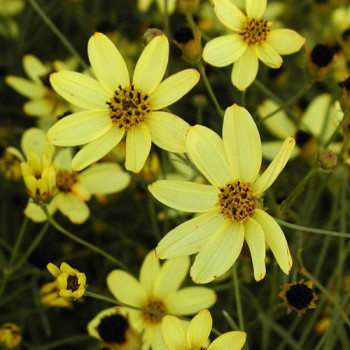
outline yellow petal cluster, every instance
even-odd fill
[[[57,280],[50,282],[43,285],[40,290],[39,297],[41,303],[46,307],[58,307],[71,308],[72,306],[72,300],[60,296],[58,289]]]

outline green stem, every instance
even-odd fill
[[[88,65],[68,40],[63,34],[39,6],[36,0],[28,0],[29,3],[39,16],[50,29],[58,38],[61,42],[73,56],[77,57],[81,64],[84,69],[89,69]]]
[[[232,280],[234,289],[235,299],[237,307],[237,313],[239,325],[240,329],[244,331],[245,329],[243,314],[242,307],[240,292],[239,287],[239,283],[237,271],[237,264],[235,264],[233,268],[232,276]]]
[[[23,238],[25,232],[28,224],[29,219],[26,215],[25,217],[21,227],[13,250],[11,256],[9,264],[10,268],[12,266],[16,258],[16,256]]]
[[[338,237],[350,238],[350,234],[348,233],[339,232],[314,228],[293,224],[287,222],[279,219],[277,218],[273,218],[282,226],[287,227],[289,228],[307,232],[311,232],[314,233],[327,235],[331,236]]]
[[[125,270],[130,272],[130,270],[122,263],[117,259],[108,253],[96,246],[76,236],[58,224],[50,214],[46,206],[42,206],[42,209],[46,216],[49,222],[60,232],[74,241],[103,256],[113,263],[117,265],[121,268]]]
[[[200,72],[204,83],[210,97],[216,108],[218,112],[222,119],[224,116],[224,112],[219,103],[211,87],[210,83],[206,74],[205,68],[202,62],[199,62],[198,64],[198,68]]]

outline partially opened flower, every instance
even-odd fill
[[[185,139],[189,125],[182,119],[170,113],[157,110],[168,106],[179,99],[191,89],[199,81],[199,73],[193,69],[187,69],[173,75],[161,82],[165,72],[168,60],[169,46],[167,38],[163,35],[155,37],[144,49],[136,65],[133,77],[133,83],[130,84],[129,74],[122,56],[110,40],[104,35],[100,33],[95,33],[90,40],[88,46],[89,58],[97,80],[88,77],[75,72],[63,71],[51,75],[51,82],[55,90],[67,100],[85,110],[66,117],[56,123],[48,132],[47,137],[48,141],[56,145],[65,146],[73,146],[87,144],[75,156],[72,163],[73,170],[80,170],[102,158],[126,136],[126,160],[125,165],[127,170],[138,172],[142,169],[150,150],[152,141],[160,147],[166,150],[181,153],[186,151]]]
[[[230,0],[212,0],[215,12],[219,20],[235,33],[216,38],[208,42],[205,47],[203,53],[203,59],[210,64],[218,67],[222,67],[234,63],[231,79],[233,84],[240,90],[245,90],[254,80],[257,74],[260,59],[266,65],[271,68],[278,68],[282,65],[282,61],[281,55],[286,55],[294,53],[300,50],[306,40],[293,30],[285,29],[272,29],[273,23],[262,18],[266,8],[267,0],[246,0],[246,15]]]
[[[154,1],[155,0],[137,0],[137,8],[138,8],[140,12],[146,12]],[[177,0],[167,0],[167,12],[168,14],[172,14],[174,11],[176,6]],[[165,4],[164,0],[156,0],[156,3],[161,13],[165,13]]]
[[[142,333],[142,349],[146,350],[150,348],[154,350],[163,350],[165,347],[161,335],[161,327],[164,314],[171,314],[181,316],[194,314],[203,308],[211,307],[216,302],[216,295],[214,291],[208,288],[200,287],[196,286],[179,289],[185,278],[188,272],[190,262],[188,257],[167,260],[161,267],[159,261],[156,257],[153,249],[146,257],[141,267],[140,274],[140,281],[136,280],[133,276],[121,270],[115,270],[110,273],[107,278],[107,284],[112,294],[120,301],[124,303],[154,312],[156,314],[130,309],[128,312],[130,323],[134,328]]]
[[[291,137],[286,138],[279,152],[264,173],[259,177],[262,156],[259,132],[249,112],[241,107],[234,105],[225,110],[222,139],[213,131],[203,126],[197,125],[188,130],[187,143],[188,153],[196,167],[200,170],[210,183],[210,185],[184,181],[158,181],[149,186],[150,192],[161,202],[176,209],[188,212],[203,213],[173,229],[161,240],[156,249],[157,256],[162,259],[167,259],[194,254],[199,252],[191,269],[191,276],[196,283],[207,283],[226,272],[233,264],[239,255],[245,239],[251,252],[255,279],[260,281],[265,275],[265,240],[270,247],[281,268],[287,275],[292,265],[292,261],[286,239],[281,229],[274,219],[263,210],[260,197],[273,183],[286,164],[296,141]]]
[[[176,317],[168,315],[164,317],[162,328],[162,337],[168,349],[173,350],[201,350],[205,349],[210,350],[240,350],[244,346],[246,339],[246,333],[239,331],[233,331],[222,334],[217,338],[208,346],[207,345],[208,340],[212,327],[212,318],[210,312],[204,308],[193,318],[189,324],[188,329],[186,329],[181,321]]]

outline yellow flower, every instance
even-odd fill
[[[84,295],[86,287],[86,277],[84,273],[82,273],[75,269],[71,267],[67,263],[63,262],[60,266],[59,270],[54,264],[50,263],[47,266],[48,271],[57,279],[58,292],[61,297],[78,299]]]
[[[68,101],[86,110],[66,117],[57,122],[48,132],[47,137],[48,141],[56,145],[65,146],[72,146],[86,144],[75,156],[72,163],[73,170],[80,170],[102,158],[126,136],[126,160],[125,165],[127,170],[139,172],[142,168],[150,151],[152,141],[158,146],[166,150],[180,153],[186,151],[185,140],[189,125],[182,119],[172,114],[158,110],[168,106],[178,100],[192,88],[199,80],[199,73],[193,69],[187,69],[173,75],[161,82],[167,66],[169,51],[168,39],[163,35],[155,37],[144,49],[136,65],[133,77],[133,83],[130,84],[129,74],[122,56],[110,40],[104,35],[100,33],[95,33],[90,40],[88,46],[89,58],[97,80],[88,77],[74,72],[62,71],[51,75],[51,82],[55,90]]]
[[[215,12],[219,20],[235,33],[216,38],[208,42],[204,48],[203,55],[203,59],[210,64],[219,67],[226,66],[234,62],[231,78],[233,84],[240,90],[244,91],[254,80],[258,71],[259,59],[266,65],[271,68],[279,68],[283,61],[280,55],[286,55],[298,52],[306,40],[293,30],[285,29],[280,29],[272,30],[273,23],[261,18],[264,13],[266,8],[267,0],[246,0],[246,9],[247,15],[244,15],[238,7],[230,0],[212,0]]]
[[[282,110],[278,112],[264,121],[266,127],[278,140],[263,142],[262,147],[263,156],[267,159],[272,160],[280,148],[285,138],[291,135],[296,138],[296,146],[291,156],[291,158],[299,155],[308,144],[310,145],[307,150],[310,155],[314,156],[317,146],[312,148],[312,140],[317,139],[319,144],[324,144],[334,132],[337,126],[343,117],[343,112],[342,112],[338,101],[332,103],[332,95],[325,93],[318,96],[312,100],[301,117],[300,129],[289,119],[286,113]],[[277,110],[279,107],[273,100],[266,100],[258,108],[258,115],[262,118]],[[329,148],[336,153],[339,153],[342,144],[333,142]]]
[[[57,281],[51,281],[53,282],[45,283],[42,287],[41,286],[39,298],[40,296],[40,301],[44,306],[49,307],[62,307],[71,308],[72,306],[72,300],[65,298],[64,298],[59,295]]]
[[[16,155],[17,154],[13,154],[13,147],[9,147],[8,148],[6,144],[0,144],[0,174],[6,179],[12,181],[16,181],[20,179],[21,177],[21,169],[20,162]],[[20,154],[20,160],[24,160]]]
[[[207,343],[212,327],[212,318],[210,312],[204,308],[193,318],[189,324],[187,331],[182,323],[178,318],[168,315],[164,317],[162,328],[162,337],[168,349],[173,350],[200,350],[204,349],[213,350],[240,350],[244,346],[246,339],[246,332],[234,331],[228,332],[221,335],[210,344],[208,348]]]
[[[213,305],[216,300],[216,296],[215,292],[208,288],[200,287],[188,287],[178,290],[188,272],[190,262],[188,257],[168,260],[161,267],[153,249],[146,257],[141,267],[140,276],[140,281],[129,274],[121,270],[115,270],[110,273],[107,278],[108,287],[115,298],[124,303],[155,312],[168,313],[175,315],[189,315],[197,312],[203,308],[207,308]],[[143,332],[142,336],[143,350],[151,349],[156,350],[163,350],[165,346],[161,337],[161,327],[163,315],[147,313],[136,310],[129,310],[129,319],[132,326],[140,332]]]
[[[154,0],[138,0],[137,3],[137,8],[138,8],[140,12],[144,12],[148,11],[149,8]],[[176,4],[177,0],[167,0],[167,10],[168,14],[172,14],[174,11],[176,7]],[[161,13],[164,13],[165,11],[164,0],[156,0],[157,5]]]
[[[158,181],[149,186],[150,192],[161,202],[176,209],[188,212],[205,213],[182,224],[171,231],[161,240],[156,249],[157,256],[161,259],[172,258],[194,254],[199,252],[191,269],[191,277],[197,283],[207,283],[226,272],[233,264],[239,255],[245,238],[251,252],[255,279],[260,281],[265,275],[265,240],[269,246],[282,270],[288,275],[292,262],[286,239],[279,225],[262,208],[260,197],[273,183],[286,164],[294,147],[295,141],[291,136],[287,138],[273,161],[263,174],[258,178],[262,158],[261,143],[258,130],[249,112],[241,107],[234,105],[226,109],[223,127],[223,139],[210,129],[199,125],[190,128],[187,137],[187,146],[189,157],[210,183],[210,185],[181,181]]]
[[[57,193],[48,206],[49,213],[52,214],[58,209],[72,222],[79,225],[88,219],[90,213],[89,208],[85,202],[89,200],[92,195],[103,195],[118,192],[126,188],[130,182],[130,175],[121,169],[120,165],[113,163],[101,163],[91,167],[80,173],[74,172],[71,167],[72,155],[71,149],[63,149],[54,156],[53,167],[55,174],[55,181]],[[22,139],[22,147],[25,153],[30,148],[35,147],[38,149],[47,147],[47,142],[45,138],[45,134],[42,130],[35,128],[31,128],[24,133]],[[24,212],[24,214],[36,222],[42,222],[47,219],[45,214],[39,206],[33,202],[29,202]]]
[[[21,330],[16,324],[12,323],[4,323],[0,328],[0,345],[4,346],[9,349],[17,347],[20,343],[22,338],[21,334]]]
[[[89,335],[102,341],[99,345],[100,348],[111,350],[141,350],[141,335],[131,327],[128,317],[128,308],[112,307],[99,312],[89,323],[87,327]]]

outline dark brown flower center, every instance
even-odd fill
[[[102,318],[100,323],[97,328],[99,334],[103,341],[111,343],[116,343],[121,344],[126,342],[126,332],[129,327],[129,324],[127,318],[119,314],[113,314]]]
[[[218,201],[216,205],[220,207],[220,213],[225,217],[223,218],[228,219],[232,222],[242,222],[252,215],[255,208],[255,201],[252,193],[251,184],[248,182],[244,182],[237,180],[233,182],[226,183],[226,186],[219,187]]]
[[[312,289],[309,288],[306,284],[302,283],[298,283],[296,284],[291,286],[289,290],[285,294],[289,304],[294,307],[298,310],[301,310],[308,307],[311,303],[313,299],[313,294]]]
[[[106,104],[108,105],[109,113],[113,123],[119,127],[117,128],[124,128],[126,131],[132,127],[141,123],[144,121],[147,115],[151,110],[149,100],[149,96],[138,89],[135,89],[133,83],[129,86],[123,89],[120,85],[118,90],[116,90],[112,98]]]
[[[256,44],[260,44],[266,40],[267,36],[271,29],[269,24],[266,20],[260,19],[251,19],[247,18],[246,22],[243,27],[243,28],[239,33],[244,39],[247,43],[252,45]]]
[[[77,291],[79,289],[80,283],[79,285],[77,276],[72,275],[69,275],[68,279],[67,277],[67,290],[71,290],[73,292]]]
[[[156,312],[167,313],[167,310],[165,304],[161,300],[153,298],[150,298],[147,302],[145,306],[143,307],[144,309]],[[156,324],[161,322],[164,315],[151,314],[151,313],[144,312],[143,315],[144,320],[148,323]]]
[[[70,172],[65,170],[61,170],[57,172],[56,177],[56,185],[59,191],[67,193],[68,192],[70,192],[73,186],[77,181],[78,174],[74,172]]]

